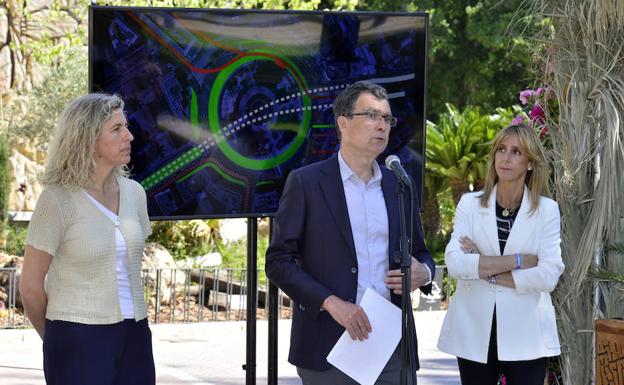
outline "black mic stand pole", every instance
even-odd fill
[[[411,271],[410,240],[407,234],[404,194],[406,187],[412,188],[411,182],[407,187],[403,182],[398,178],[397,192],[399,211],[399,225],[400,229],[399,240],[399,252],[394,262],[400,262],[401,266],[402,280],[402,294],[401,298],[402,318],[401,361],[401,385],[415,384],[416,352],[415,340],[416,340],[413,315],[411,304],[411,281],[410,283]],[[409,383],[408,378],[412,378]]]

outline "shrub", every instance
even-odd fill
[[[147,240],[149,242],[155,242],[165,247],[171,253],[175,260],[180,260],[200,256],[216,249],[216,243],[219,238],[218,227],[218,220],[185,220],[183,221],[164,221],[152,222],[152,233]]]
[[[25,244],[26,246],[27,232],[28,228],[26,223],[9,222],[6,227],[6,243],[4,248],[6,253],[12,255],[22,256],[24,254]]]

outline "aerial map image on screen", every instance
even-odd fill
[[[347,85],[359,80],[370,80],[387,88],[393,114],[398,117],[398,126],[393,128],[388,152],[398,153],[405,164],[412,163],[417,181],[421,176],[424,111],[425,16],[417,14],[376,14],[320,12],[281,12],[93,7],[91,11],[90,50],[90,91],[116,93],[124,99],[127,118],[133,135],[131,177],[141,183],[147,193],[149,214],[153,219],[231,217],[270,215],[276,211],[285,180],[290,170],[327,158],[337,151],[339,146],[332,109],[334,98]]]

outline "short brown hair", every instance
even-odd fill
[[[387,100],[388,98],[386,90],[378,84],[367,81],[358,81],[347,86],[336,98],[333,104],[333,111],[336,122],[336,131],[339,141],[341,138],[340,130],[337,121],[338,117],[343,116],[348,116],[353,112],[354,106],[357,100],[362,93],[369,93],[381,100]]]

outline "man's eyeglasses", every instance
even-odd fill
[[[382,121],[390,127],[395,127],[397,123],[397,118],[392,116],[383,114],[376,112],[370,111],[366,111],[368,112],[363,112],[346,114],[345,116],[349,117],[358,116],[364,116],[368,121],[373,122],[378,122]]]

